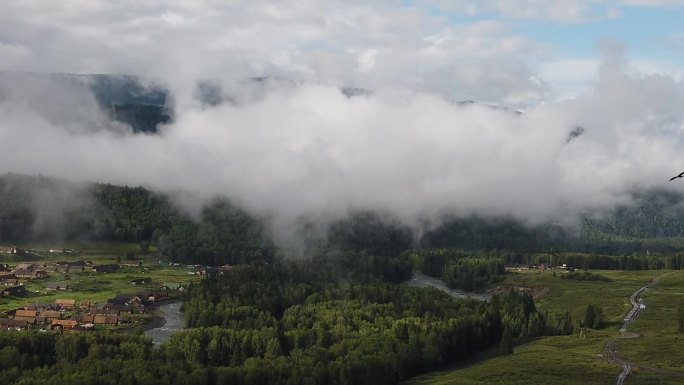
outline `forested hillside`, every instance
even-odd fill
[[[156,245],[160,253],[174,261],[215,265],[240,263],[261,259],[267,260],[271,257],[273,246],[261,220],[250,215],[226,199],[219,198],[206,202],[198,218],[193,218],[172,204],[168,196],[139,187],[116,186],[109,184],[74,184],[51,178],[8,174],[0,178],[0,242],[26,242],[40,240],[88,240],[142,242]]]
[[[573,324],[567,314],[551,315],[537,311],[531,297],[512,292],[487,302],[454,299],[440,291],[391,284],[380,276],[373,277],[346,271],[336,259],[298,261],[274,261],[269,264],[238,266],[222,274],[211,275],[190,288],[185,297],[184,307],[188,329],[173,335],[168,342],[157,349],[153,348],[149,339],[139,336],[104,333],[56,335],[51,333],[15,332],[0,331],[0,377],[7,383],[25,384],[87,383],[110,384],[323,384],[329,385],[394,384],[418,374],[464,359],[482,348],[502,344],[502,349],[510,349],[512,339],[521,337],[572,333]]]
[[[620,255],[638,252],[671,253],[684,248],[684,194],[667,190],[634,191],[632,204],[617,206],[598,215],[596,213],[580,215],[578,226],[566,226],[548,223],[534,226],[527,226],[514,218],[498,217],[446,217],[441,225],[425,233],[418,244],[425,248],[446,248],[455,247],[466,250],[494,250],[514,252],[565,251]]]
[[[205,202],[198,216],[192,217],[173,203],[168,194],[142,188],[96,183],[77,184],[47,177],[7,174],[0,177],[0,241],[7,243],[43,240],[91,240],[141,242],[157,246],[159,253],[177,262],[219,265],[272,259],[276,249],[268,220],[249,213],[226,198],[216,198]],[[322,226],[307,223],[300,232],[304,237],[323,234],[307,244],[313,254],[333,252],[364,254],[372,266],[374,259],[396,256],[409,249],[453,249],[473,253],[484,252],[488,255],[500,255],[506,263],[528,263],[541,253],[565,253],[566,262],[578,267],[597,268],[634,268],[640,266],[657,266],[659,262],[633,259],[606,259],[600,256],[629,256],[635,253],[656,255],[677,253],[684,245],[684,195],[667,191],[650,191],[635,194],[635,205],[619,207],[602,217],[584,217],[581,228],[568,228],[558,225],[540,225],[529,227],[512,218],[455,217],[445,218],[443,223],[417,237],[413,231],[389,215],[368,211],[354,212],[314,232],[309,226]],[[468,276],[470,271],[492,269],[474,261],[461,260],[448,266],[450,277]],[[484,285],[490,280],[476,281],[444,277],[456,286],[470,289]],[[569,260],[568,253],[576,252],[576,260]],[[592,253],[592,261],[578,253]],[[401,269],[402,262],[398,259],[393,269]],[[446,269],[446,261],[439,268]]]

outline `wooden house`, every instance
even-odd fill
[[[65,283],[49,283],[44,287],[48,290],[55,291],[62,291],[69,290],[69,284]]]
[[[93,315],[118,315],[119,313],[120,312],[116,309],[112,308],[104,308],[100,309],[95,309],[91,311],[92,316]]]
[[[58,319],[62,319],[63,315],[60,311],[56,311],[48,310],[49,311],[44,311],[40,313],[40,316],[45,317],[46,321],[50,321]]]
[[[19,280],[17,278],[14,274],[9,274],[11,275],[7,275],[0,278],[0,285],[7,286],[15,286],[19,284]]]
[[[98,325],[117,325],[118,321],[118,316],[112,315],[94,315],[93,318],[93,324]]]
[[[15,314],[15,318],[18,317],[34,317],[34,318],[38,316],[38,311],[34,310],[18,309],[20,310],[16,310]]]
[[[12,319],[0,318],[0,326],[1,328],[10,329],[27,329],[31,326],[25,321]]]
[[[30,325],[34,325],[37,323],[36,318],[37,317],[29,317],[15,316],[14,319],[18,321],[24,321],[28,323]]]
[[[61,309],[70,310],[74,309],[75,308],[76,300],[74,299],[56,299],[55,302]]]
[[[70,331],[75,328],[78,324],[78,321],[74,320],[54,320],[51,322],[50,329],[53,330],[60,330],[61,332],[65,332]]]
[[[33,270],[35,266],[34,263],[19,263],[15,268],[15,270]]]
[[[20,268],[22,269],[17,269],[14,271],[14,275],[18,278],[30,279],[34,276],[33,271],[34,270]]]

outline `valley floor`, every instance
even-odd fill
[[[581,319],[589,303],[601,306],[609,326],[600,331],[590,330],[583,337],[576,331],[574,335],[541,338],[515,346],[513,355],[489,357],[485,356],[479,361],[420,376],[404,383],[408,385],[447,384],[594,384],[615,384],[622,369],[621,364],[609,361],[606,346],[609,341],[613,341],[621,356],[631,364],[631,370],[624,384],[684,384],[684,334],[679,333],[674,306],[684,297],[684,271],[598,271],[597,273],[609,278],[614,282],[564,280],[548,272],[540,273],[536,272],[508,274],[505,284],[528,286],[546,286],[550,289],[535,299],[539,309],[555,312],[570,311],[574,320]],[[646,307],[624,336],[619,331],[624,317],[632,307],[629,301],[630,295],[641,286],[651,281],[658,276],[663,276],[658,282],[646,290],[643,296]]]

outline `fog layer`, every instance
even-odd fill
[[[235,82],[224,90],[227,102],[209,106],[198,101],[177,106],[174,123],[160,127],[159,135],[136,135],[113,124],[89,95],[62,89],[49,80],[5,83],[0,104],[0,171],[50,175],[70,179],[141,185],[164,190],[184,190],[203,196],[226,195],[255,213],[286,223],[300,216],[324,217],[345,215],[349,210],[378,210],[392,214],[410,224],[422,218],[436,218],[445,213],[461,214],[510,215],[531,222],[572,218],[576,213],[608,208],[626,201],[632,188],[674,186],[666,180],[678,170],[682,143],[683,86],[667,76],[627,76],[621,57],[609,56],[602,65],[599,82],[592,90],[570,101],[533,105],[521,113],[479,104],[456,104],[436,94],[384,88],[350,98],[334,86],[276,81],[263,83]],[[230,95],[251,95],[237,103]]]

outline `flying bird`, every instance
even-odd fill
[[[671,181],[678,178],[683,178],[684,176],[684,172],[680,173],[680,174],[673,177],[668,180]]]

